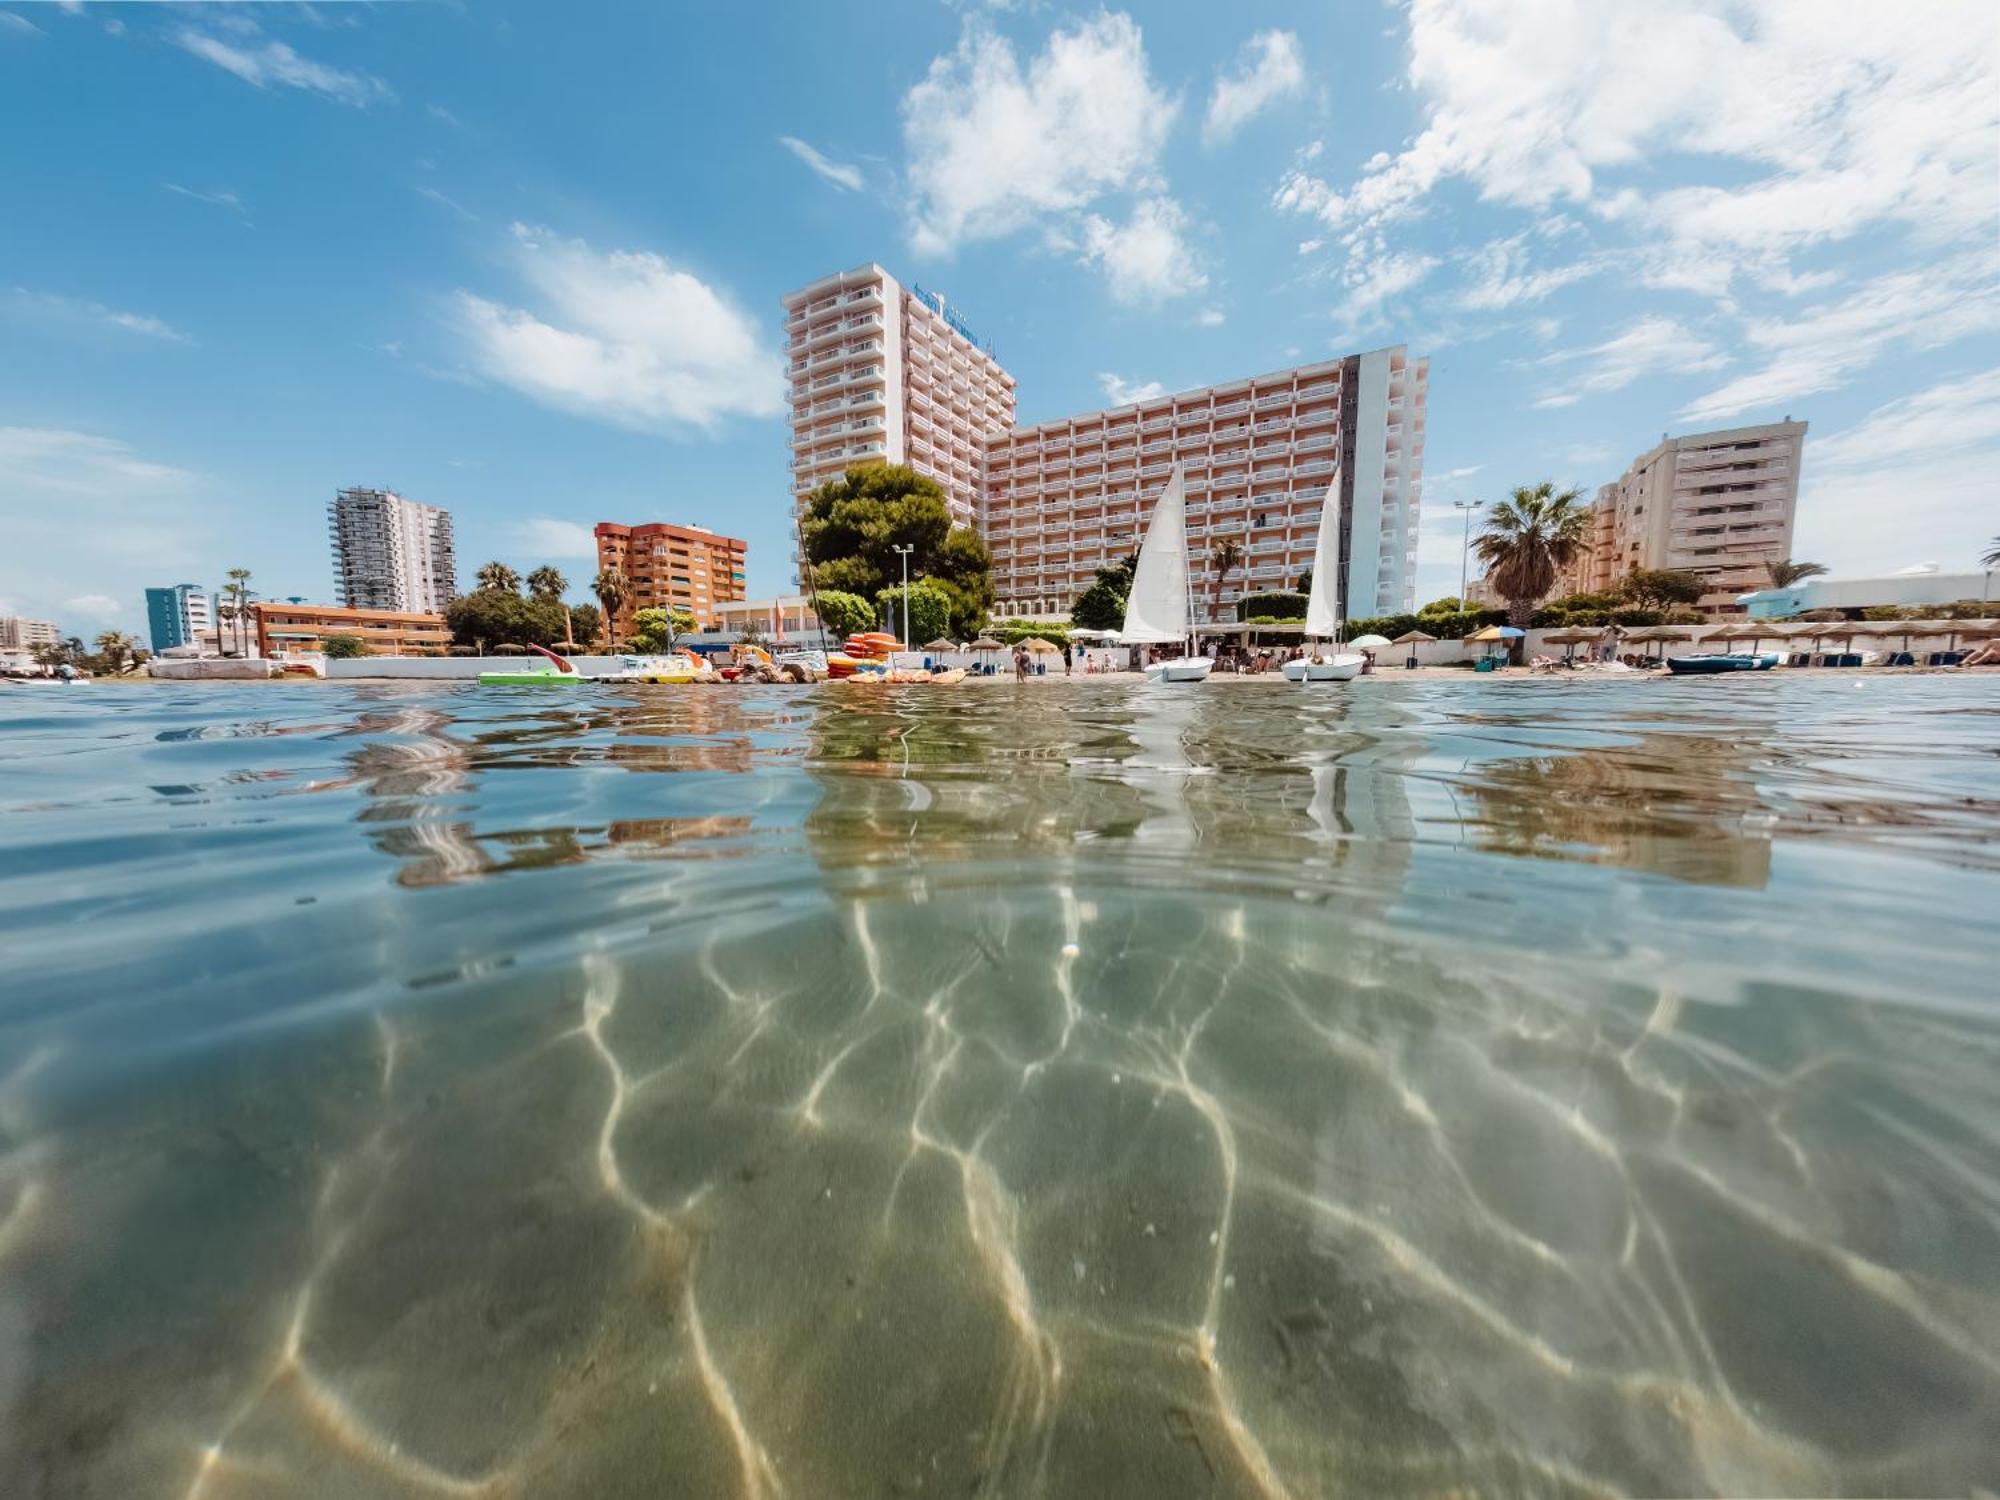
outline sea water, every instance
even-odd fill
[[[1023,1496],[1962,1493],[2000,1481],[2000,711],[1992,681],[1783,675],[1674,681],[968,684],[958,688],[572,689],[200,684],[7,690],[0,718],[0,1489],[6,1496]]]

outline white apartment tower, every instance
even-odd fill
[[[1015,382],[940,295],[901,284],[879,265],[871,264],[821,279],[783,298],[791,394],[793,502],[849,465],[870,459],[908,465],[942,485],[955,523],[977,525],[986,441],[1014,426]]]
[[[453,530],[449,511],[412,501],[390,491],[368,488],[341,489],[328,507],[337,603],[345,607],[405,612],[440,612],[456,594]]]
[[[1100,568],[1137,548],[1142,523],[1176,461],[1187,469],[1189,536],[1196,563],[1197,610],[1229,618],[1243,593],[1293,587],[1310,563],[1322,506],[1341,508],[1341,610],[1350,618],[1413,608],[1428,365],[1399,346],[1017,428],[1015,382],[945,301],[871,264],[815,282],[784,297],[791,385],[793,503],[852,463],[875,460],[907,464],[943,485],[954,521],[978,528],[992,552],[997,615],[1032,615],[1064,612]],[[1224,539],[1237,541],[1244,561],[1219,578],[1210,557]]]

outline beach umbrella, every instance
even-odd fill
[[[959,648],[956,643],[948,639],[940,638],[925,645],[923,649],[927,651],[955,651]]]
[[[1437,638],[1421,630],[1412,629],[1395,638],[1392,644],[1407,646],[1411,648],[1405,664],[1407,669],[1414,669],[1419,665],[1415,647],[1420,644],[1434,642]]]
[[[1573,659],[1574,649],[1577,645],[1590,643],[1597,638],[1597,632],[1580,629],[1568,629],[1550,633],[1544,637],[1544,643],[1565,646],[1565,661]]]
[[[1022,644],[1033,655],[1054,654],[1060,654],[1060,648],[1043,637],[1028,637]]]
[[[993,651],[1001,651],[1006,649],[1003,643],[995,639],[983,635],[970,643],[968,649],[976,652]]]
[[[1508,641],[1520,638],[1525,633],[1518,628],[1496,625],[1490,625],[1475,633],[1463,638],[1468,643],[1488,644]]]
[[[1387,637],[1374,633],[1369,633],[1358,637],[1348,643],[1352,648],[1362,650],[1378,650],[1393,644]]]

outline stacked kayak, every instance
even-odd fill
[[[827,659],[828,676],[837,679],[886,671],[890,653],[900,648],[896,636],[885,632],[866,632],[848,636],[839,652],[829,653]]]

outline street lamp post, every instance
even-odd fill
[[[1461,556],[1461,585],[1459,597],[1461,608],[1465,607],[1468,584],[1469,534],[1472,515],[1485,504],[1480,500],[1452,501],[1453,508],[1464,512],[1464,523]]]
[[[893,550],[901,557],[902,569],[903,613],[902,624],[903,646],[906,651],[912,649],[910,639],[909,584],[908,570],[910,556],[914,549],[913,545],[892,544]]]

